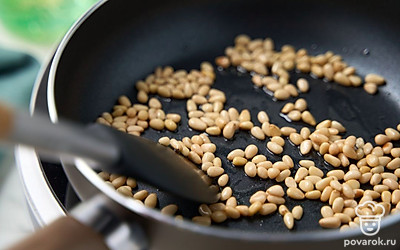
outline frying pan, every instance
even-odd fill
[[[306,98],[317,122],[329,118],[342,122],[350,133],[372,142],[373,135],[398,124],[400,89],[397,74],[400,62],[397,56],[400,51],[399,15],[400,3],[395,1],[290,1],[142,1],[138,2],[115,0],[102,1],[86,14],[68,33],[57,50],[50,72],[48,91],[50,118],[55,122],[60,117],[83,123],[92,123],[100,113],[110,110],[120,94],[126,94],[134,101],[136,94],[134,83],[152,72],[156,66],[170,65],[177,69],[197,69],[202,61],[213,61],[216,56],[223,54],[225,47],[232,44],[235,36],[243,32],[254,38],[273,37],[277,48],[285,44],[290,44],[297,48],[305,48],[313,55],[329,50],[342,55],[345,61],[357,69],[358,74],[363,75],[371,72],[383,75],[389,84],[379,89],[379,94],[375,96],[368,95],[359,88],[347,88],[293,72],[290,77],[292,82],[301,77],[308,79],[311,86],[311,92],[300,96]],[[343,246],[343,239],[355,239],[362,238],[360,230],[350,230],[341,234],[338,230],[321,230],[318,224],[322,202],[286,200],[289,208],[301,203],[305,212],[303,219],[297,222],[293,232],[287,231],[278,213],[268,216],[230,220],[209,228],[196,225],[188,221],[178,222],[153,210],[144,208],[110,190],[83,161],[77,161],[76,168],[64,163],[65,171],[81,199],[86,200],[98,193],[105,193],[107,203],[114,209],[118,209],[120,217],[127,222],[134,223],[143,229],[151,249],[226,249],[259,248],[303,249],[336,248]],[[259,110],[267,111],[273,123],[279,126],[293,126],[300,129],[305,124],[288,122],[278,115],[285,102],[276,102],[261,89],[257,89],[252,86],[249,74],[232,69],[218,71],[214,87],[223,90],[227,96],[225,108],[235,107],[239,110],[246,108],[252,112],[252,121]],[[265,150],[265,142],[258,141],[246,132],[239,132],[231,142],[219,137],[210,137],[218,146],[217,154],[223,161],[223,166],[230,177],[230,183],[240,204],[248,204],[249,196],[256,191],[264,190],[276,182],[245,177],[242,169],[232,167],[225,157],[231,149],[244,147],[252,142],[273,161],[281,159]],[[188,129],[184,101],[161,99],[165,110],[182,114],[183,119],[176,133],[147,130],[143,136],[156,140],[164,135],[179,138],[197,133]],[[197,204],[174,197],[144,183],[139,183],[139,187],[158,193],[160,207],[174,202],[179,205],[179,213],[187,217],[195,216]],[[397,239],[396,231],[400,228],[400,216],[391,216],[382,220],[381,238]],[[296,163],[301,159],[313,159],[325,173],[331,169],[318,155],[301,156],[296,148],[286,143],[285,152],[293,157]]]

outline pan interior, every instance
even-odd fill
[[[55,82],[55,94],[56,106],[59,116],[85,123],[92,123],[99,114],[112,108],[119,95],[124,94],[135,100],[136,92],[133,84],[153,72],[156,66],[172,65],[176,69],[198,69],[202,61],[214,61],[215,57],[224,53],[224,48],[232,43],[236,34],[245,33],[254,38],[272,37],[278,49],[285,44],[292,44],[296,49],[305,48],[313,55],[330,50],[343,56],[344,60],[357,68],[358,74],[377,73],[383,75],[389,84],[380,88],[377,96],[368,95],[360,88],[346,88],[301,74],[292,72],[291,83],[304,76],[311,84],[310,93],[299,95],[307,99],[310,109],[317,121],[332,119],[342,122],[350,133],[372,142],[373,135],[380,133],[387,127],[394,127],[399,123],[400,111],[399,103],[400,95],[397,73],[400,63],[397,56],[400,52],[398,26],[400,19],[397,12],[400,3],[395,1],[364,1],[361,6],[354,1],[220,1],[138,1],[113,0],[105,4],[107,8],[100,8],[79,28],[68,43],[59,62]],[[274,124],[299,128],[305,125],[301,123],[289,123],[278,114],[285,102],[275,102],[265,91],[253,87],[250,75],[232,68],[218,72],[214,87],[224,91],[227,97],[225,108],[249,109],[255,122],[257,111],[266,110]],[[217,154],[223,161],[223,166],[230,177],[230,183],[240,204],[247,204],[251,194],[275,184],[275,181],[246,177],[242,168],[234,168],[225,158],[231,149],[242,148],[253,143],[272,161],[281,159],[267,151],[265,142],[259,141],[242,131],[236,134],[234,140],[227,141],[221,137],[210,137],[218,147]],[[278,213],[268,216],[226,221],[218,226],[224,227],[273,232],[287,231]],[[177,133],[158,132],[149,128],[143,135],[154,140],[164,136],[179,138],[198,134],[188,128],[184,101],[161,99],[164,111],[181,113],[183,119]],[[318,201],[295,201],[287,199],[287,205],[290,209],[296,204],[302,205],[305,211],[303,219],[296,223],[295,231],[319,230],[318,220],[322,203]],[[139,183],[139,188],[145,188],[158,193],[161,207],[173,202],[179,204],[181,214],[189,217],[197,214],[197,205],[163,193],[143,183]],[[324,172],[331,170],[318,155],[301,156],[296,148],[286,141],[285,152],[293,157],[296,163],[301,159],[313,159]]]

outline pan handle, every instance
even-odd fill
[[[67,250],[71,249],[82,250],[92,249],[99,250],[113,249],[124,250],[143,250],[148,249],[147,238],[141,226],[137,223],[133,222],[127,223],[120,220],[109,207],[109,200],[102,194],[98,194],[89,200],[81,203],[71,211],[69,216],[58,219],[48,226],[38,231],[23,241],[11,247],[10,250]]]

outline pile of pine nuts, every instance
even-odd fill
[[[281,113],[286,115],[290,120],[291,121],[299,121],[301,120],[306,123],[312,126],[316,126],[316,122],[314,116],[307,110],[308,106],[307,102],[304,98],[300,98],[296,100],[294,104],[290,102],[286,103],[281,109]]]
[[[209,62],[203,62],[198,70],[187,71],[183,70],[174,71],[172,67],[158,68],[144,80],[136,83],[138,103],[132,104],[127,96],[121,96],[111,112],[105,112],[98,118],[97,122],[139,137],[148,127],[161,131],[165,129],[175,132],[181,121],[181,115],[173,113],[165,113],[159,100],[151,95],[176,99],[187,99],[186,106],[189,127],[201,133],[180,140],[163,136],[158,140],[160,144],[171,148],[197,165],[220,186],[219,202],[212,204],[201,204],[198,208],[199,215],[192,218],[193,222],[208,226],[214,223],[221,223],[229,219],[258,215],[264,216],[278,212],[282,217],[283,222],[289,230],[294,228],[296,220],[300,220],[303,215],[303,208],[297,205],[290,210],[285,204],[287,199],[298,200],[319,200],[327,205],[321,208],[320,226],[324,228],[338,228],[342,230],[358,227],[360,220],[355,212],[356,206],[367,201],[375,201],[385,207],[385,211],[375,210],[365,207],[361,209],[362,216],[382,213],[386,215],[400,212],[400,148],[394,146],[393,142],[400,140],[400,124],[395,128],[388,128],[381,134],[376,135],[373,143],[365,142],[363,138],[351,135],[343,137],[346,129],[339,121],[325,120],[318,123],[309,111],[307,101],[303,98],[285,104],[280,111],[291,121],[302,121],[311,127],[302,127],[299,131],[289,126],[279,127],[271,122],[266,111],[259,111],[256,117],[261,127],[251,120],[251,114],[248,109],[238,110],[233,107],[225,109],[226,97],[223,91],[212,88],[215,78],[214,68]],[[289,83],[289,71],[295,69],[301,72],[311,72],[314,76],[336,82],[341,85],[359,87],[363,82],[361,77],[355,75],[355,68],[347,65],[340,56],[329,52],[315,56],[308,55],[305,49],[296,50],[291,46],[285,44],[280,52],[274,50],[274,43],[270,38],[250,40],[247,35],[239,35],[235,40],[235,46],[226,48],[226,56],[216,57],[216,64],[224,69],[234,65],[254,73],[251,80],[257,87],[266,87],[278,101],[298,96],[298,90],[302,93],[307,93],[310,87],[306,79],[300,78],[295,85]],[[249,205],[239,204],[234,194],[234,189],[229,186],[229,176],[225,171],[221,158],[217,156],[218,148],[208,137],[221,135],[227,139],[232,139],[238,129],[248,131],[255,139],[266,142],[266,147],[270,153],[282,158],[277,161],[270,161],[253,143],[243,148],[234,149],[225,157],[235,167],[243,167],[245,175],[250,178],[272,179],[277,183],[264,190],[259,190],[249,197]],[[157,195],[144,190],[134,190],[138,187],[134,178],[101,172],[99,176],[121,193],[138,201],[151,208],[157,207]],[[284,155],[285,140],[298,147],[300,154],[307,157],[314,150],[321,155],[327,164],[335,168],[326,174],[311,160],[303,159],[295,163],[290,155]],[[368,74],[365,78],[364,89],[371,94],[376,93],[377,87],[385,83],[385,79],[375,74]],[[175,219],[183,219],[182,215],[177,215],[179,207],[175,204],[168,204],[161,209],[162,214],[175,215]],[[363,189],[362,184],[370,184],[373,188]],[[271,71],[274,76],[267,76]]]
[[[311,73],[312,76],[329,81],[333,81],[343,86],[350,87],[358,87],[362,85],[365,91],[370,94],[375,94],[380,86],[386,82],[382,76],[375,74],[367,74],[364,79],[364,85],[361,77],[356,75],[356,69],[343,61],[341,56],[335,54],[331,51],[314,56],[308,55],[308,51],[303,48],[296,51],[294,47],[290,45],[286,45],[282,46],[281,51],[276,51],[274,42],[271,38],[251,40],[249,36],[243,34],[237,36],[234,41],[234,46],[230,46],[225,49],[225,55],[217,57],[215,61],[217,65],[223,68],[227,68],[231,66],[239,67],[243,70],[254,73],[252,80],[255,85],[259,87],[264,87],[274,93],[274,97],[278,100],[286,100],[291,96],[296,97],[298,94],[294,85],[289,83],[290,79],[289,71],[294,70],[304,73]],[[301,81],[296,83],[301,92],[308,92],[309,86]],[[274,77],[268,76],[270,72]]]

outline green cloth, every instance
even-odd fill
[[[39,63],[32,57],[22,53],[8,50],[0,49],[0,101],[14,107],[27,110],[29,106],[29,102],[33,86],[40,67]],[[12,155],[12,149],[2,147],[0,150],[0,184],[2,178],[8,170],[10,163],[9,157],[5,157]]]

